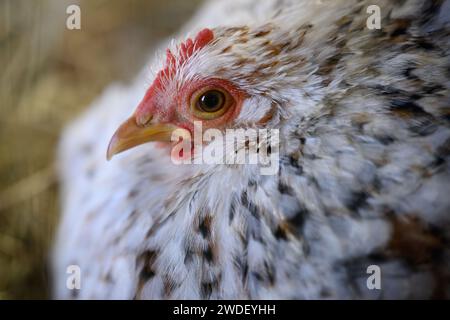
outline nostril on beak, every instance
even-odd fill
[[[136,115],[136,123],[137,125],[142,127],[149,124],[153,118],[153,116],[151,114],[147,113],[148,114],[144,114]]]

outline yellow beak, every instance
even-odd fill
[[[110,160],[114,155],[147,142],[154,141],[162,141],[171,142],[171,135],[173,130],[177,129],[176,126],[169,124],[150,124],[143,126],[138,125],[134,116],[132,116],[119,127],[110,140],[107,151],[107,160]]]

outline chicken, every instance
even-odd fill
[[[105,299],[336,299],[444,298],[450,295],[450,94],[450,1],[432,0],[383,1],[349,0],[296,1],[248,0],[244,1],[213,1],[206,4],[180,34],[192,34],[168,45],[165,55],[152,63],[156,70],[148,90],[144,91],[147,67],[130,86],[112,84],[83,116],[65,130],[60,146],[63,215],[53,255],[55,294],[56,298]],[[270,129],[279,132],[277,172],[271,175],[260,174],[261,164],[176,164],[171,157],[171,134],[179,128],[192,134],[195,120],[202,122],[203,129]],[[67,286],[67,268],[73,264],[81,269],[81,289],[71,290]],[[382,29],[367,28],[368,6],[379,5]],[[368,270],[375,265],[381,272],[380,288],[370,288]],[[206,152],[216,141],[202,144]],[[269,142],[267,136],[258,142]]]

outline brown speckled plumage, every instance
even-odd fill
[[[248,1],[216,1],[207,5],[185,30],[213,27],[214,40],[189,61],[173,81],[181,81],[190,75],[228,79],[247,94],[247,112],[233,123],[234,128],[280,128],[280,169],[276,176],[263,176],[254,167],[225,165],[174,166],[164,150],[148,144],[129,151],[107,163],[104,154],[108,139],[118,124],[126,118],[143,95],[141,75],[130,87],[112,86],[87,113],[67,130],[61,143],[61,168],[64,190],[64,214],[54,260],[57,297],[71,297],[65,286],[67,264],[79,264],[83,273],[82,288],[76,298],[166,299],[171,298],[213,299],[264,298],[448,298],[450,294],[450,94],[450,1],[302,1]],[[382,290],[370,290],[366,287],[367,267],[374,264],[381,267]],[[380,30],[368,30],[366,7],[372,4],[380,5],[382,18]]]

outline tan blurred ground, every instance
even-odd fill
[[[29,298],[48,298],[50,287],[47,262],[48,248],[52,241],[58,214],[58,186],[53,172],[55,149],[61,128],[91,102],[107,84],[115,80],[129,81],[137,73],[151,49],[158,41],[176,31],[195,9],[201,0],[86,0],[82,1],[56,0],[0,0],[0,7],[0,125],[0,299]],[[67,5],[76,3],[81,7],[81,30],[66,30],[65,23]]]

